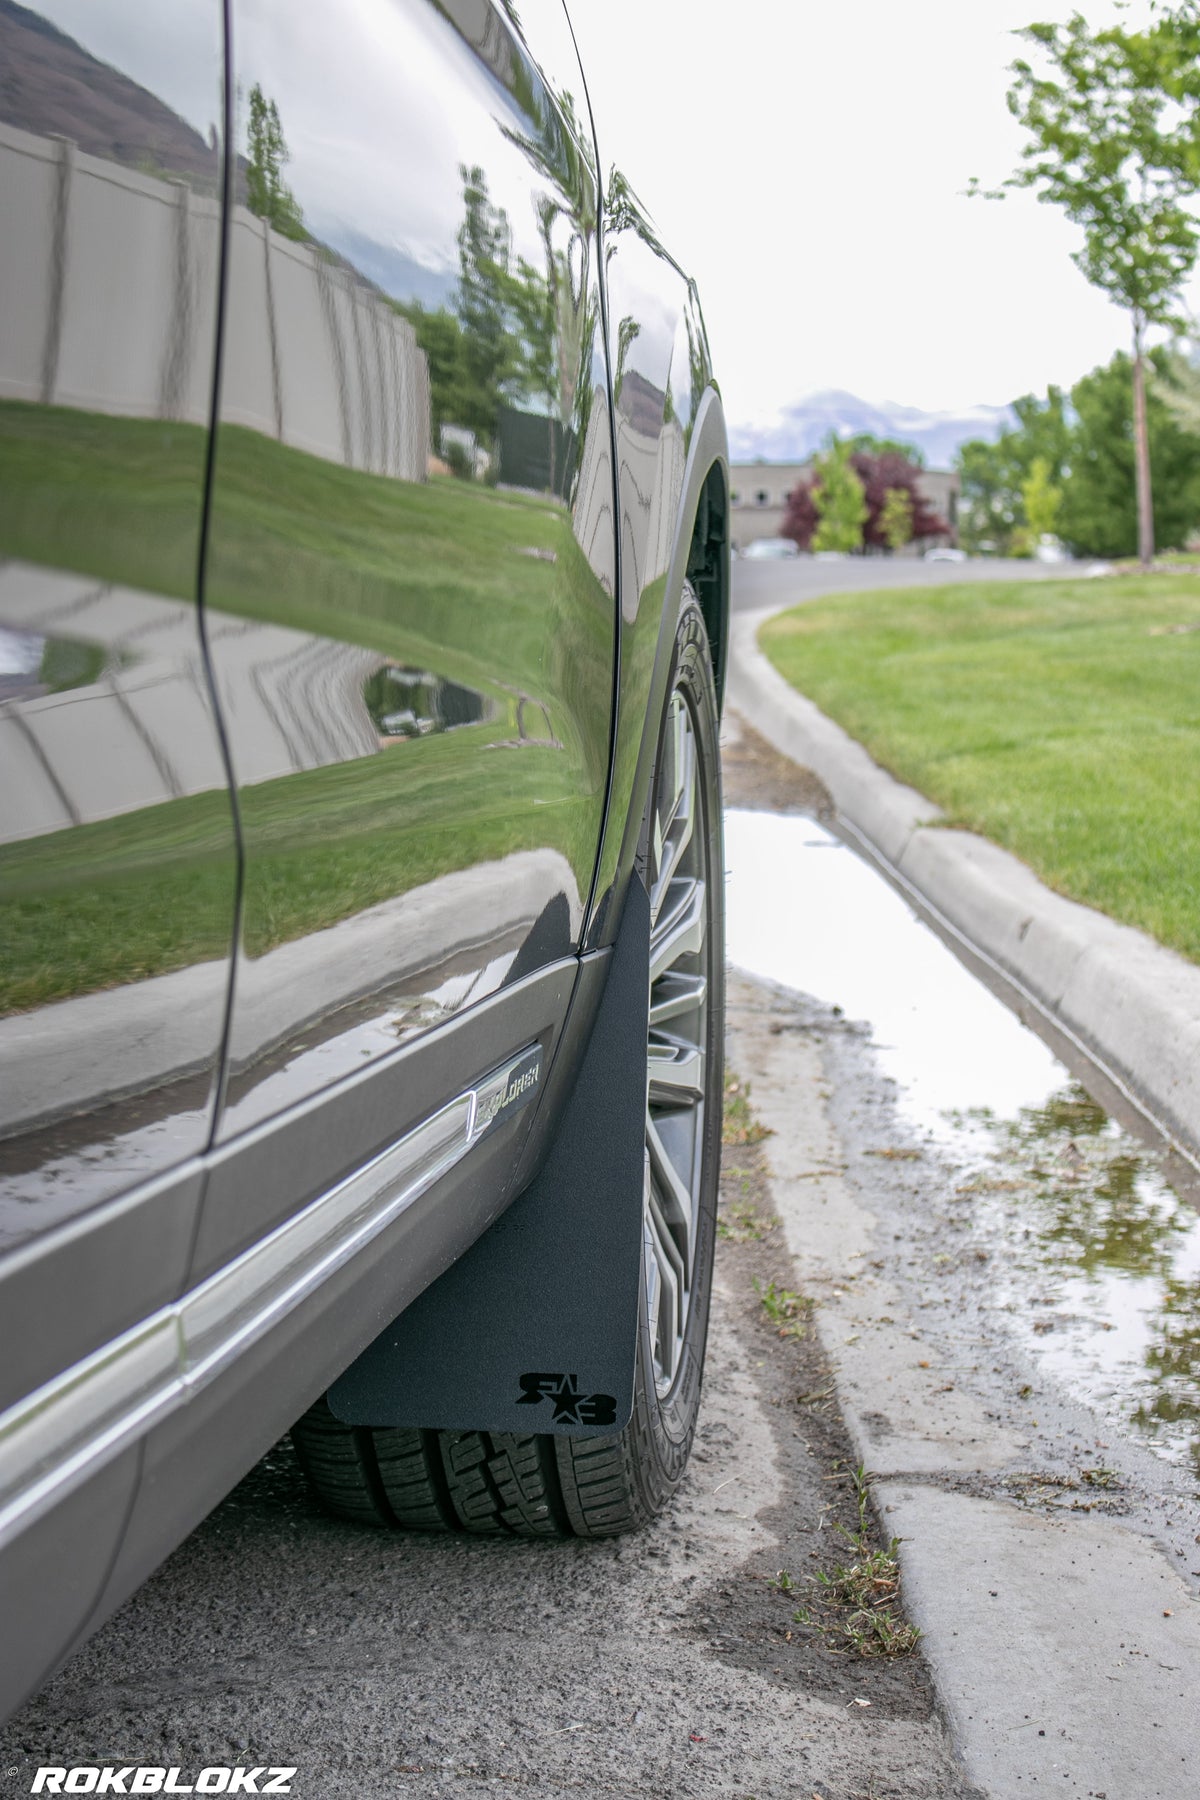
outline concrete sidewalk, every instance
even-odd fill
[[[940,826],[940,809],[876,765],[864,749],[787,683],[757,646],[758,629],[782,606],[736,613],[731,624],[728,699],[780,752],[813,771],[829,791],[842,826],[957,946],[990,968],[1022,1009],[1030,1007],[1091,1058],[1125,1098],[1163,1132],[1193,1164],[1200,1163],[1200,969],[1140,932],[1052,892],[1017,858],[977,835]]]
[[[1144,1458],[1126,1442],[1104,1446],[1117,1489],[1106,1517],[1103,1496],[1078,1483],[1080,1461],[1097,1454],[1085,1414],[1052,1397],[1050,1380],[1032,1364],[1023,1372],[1038,1391],[1042,1430],[1015,1391],[1009,1313],[986,1293],[973,1307],[928,1307],[941,1278],[934,1263],[910,1270],[894,1236],[910,1206],[907,1184],[932,1180],[930,1162],[865,1161],[862,1138],[834,1118],[828,1045],[834,1019],[782,991],[733,975],[727,1015],[729,1063],[750,1086],[755,1117],[769,1129],[770,1207],[782,1224],[797,1289],[815,1304],[815,1323],[858,1460],[869,1471],[881,1525],[899,1540],[905,1610],[923,1634],[922,1646],[968,1782],[987,1800],[1055,1793],[1081,1800],[1189,1800],[1199,1792],[1195,1696],[1200,1684],[1200,1607],[1168,1525],[1178,1517],[1185,1544],[1195,1529],[1187,1476],[1168,1467],[1148,1482]],[[888,1115],[886,1097],[867,1088],[848,1109],[868,1138]]]

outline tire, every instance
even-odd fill
[[[638,1529],[665,1509],[686,1469],[698,1415],[711,1290],[722,1116],[724,1011],[723,863],[717,713],[707,635],[699,608],[689,588],[682,608],[644,833],[642,871],[651,898],[650,1015],[642,1298],[632,1419],[619,1434],[597,1438],[346,1426],[320,1401],[293,1427],[293,1442],[310,1485],[326,1508],[349,1519],[410,1529],[547,1537],[603,1537]]]

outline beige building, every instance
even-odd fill
[[[742,551],[752,542],[781,535],[788,499],[795,486],[812,474],[812,458],[801,462],[779,463],[762,460],[730,464],[733,546]],[[957,544],[960,480],[957,470],[920,470],[917,488],[935,513],[948,522],[949,532],[941,537],[915,541],[897,554],[914,556],[934,543]]]

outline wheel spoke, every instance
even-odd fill
[[[653,878],[651,884],[651,921],[656,924],[672,882],[691,841],[695,822],[695,741],[684,700],[678,694],[673,697],[667,728],[664,734],[663,765],[659,773],[665,787],[655,808],[653,840]]]
[[[657,1188],[652,1178],[647,1213],[647,1228],[650,1250],[657,1274],[657,1302],[653,1324],[658,1360],[665,1374],[673,1376],[684,1326],[685,1270],[682,1256],[661,1210]]]
[[[650,1119],[647,1132],[651,1172],[651,1203],[657,1203],[663,1221],[670,1229],[677,1244],[681,1246],[682,1263],[689,1275],[693,1257],[694,1223],[694,1201],[690,1185],[683,1178],[668,1154],[654,1121]]]
[[[699,955],[703,948],[706,934],[706,885],[704,881],[693,878],[672,883],[671,904],[660,926],[652,935],[650,965],[650,987],[684,955]]]
[[[690,976],[671,969],[655,982],[651,999],[649,1020],[651,1031],[687,1013],[702,1010],[707,1000],[707,979],[703,976]]]
[[[648,1048],[648,1067],[649,1105],[654,1106],[679,1106],[696,1104],[704,1099],[704,1055],[699,1048],[682,1040],[663,1037],[650,1040]]]

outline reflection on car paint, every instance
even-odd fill
[[[677,548],[675,538],[689,447],[701,400],[712,379],[707,340],[695,290],[662,246],[650,218],[622,173],[613,167],[606,180],[603,225],[613,367],[613,395],[619,495],[621,699],[617,714],[610,817],[625,822],[625,837],[606,835],[597,875],[589,944],[609,940],[616,920],[610,902],[620,870],[631,866],[637,822],[631,807],[653,677],[667,572]],[[686,573],[699,576],[685,544]]]
[[[596,177],[570,92],[552,94],[508,13],[485,4],[348,6],[332,45],[316,6],[247,0],[233,9],[243,139],[230,241],[229,302],[205,608],[208,617],[338,645],[342,661],[314,683],[299,647],[285,688],[291,735],[344,740],[340,755],[266,775],[260,758],[268,727],[251,696],[236,634],[209,633],[239,797],[246,868],[223,1138],[264,1118],[495,990],[514,967],[526,975],[579,943],[606,795],[614,647],[611,444],[596,265]],[[564,15],[546,6],[548,35],[582,93]]]
[[[0,114],[0,203],[5,223],[0,275],[0,558],[0,924],[6,952],[0,991],[0,1243],[20,1242],[187,1159],[208,1143],[227,995],[236,881],[233,820],[198,626],[195,592],[218,295],[221,167],[221,12],[208,0],[184,0],[170,12],[142,6],[135,57],[168,68],[181,30],[192,48],[187,116],[122,72],[131,5],[101,0],[89,8],[83,45],[55,30],[56,0],[34,9],[5,16]]]
[[[105,648],[79,639],[57,634],[47,635],[31,631],[14,631],[0,628],[0,701],[35,699],[48,694],[59,694],[74,688],[93,685],[109,666]]]
[[[0,842],[104,819],[223,787],[226,775],[212,723],[210,702],[193,605],[14,561],[0,567],[0,610],[7,621],[30,620],[42,628],[36,632],[10,624],[4,640],[37,660],[19,693],[9,693],[0,729],[10,780],[0,802]],[[52,630],[60,620],[71,629],[69,638]]]
[[[56,734],[45,725],[43,696],[8,703],[0,730],[18,728],[35,745],[49,780],[42,790],[22,779],[7,791],[25,810],[16,823],[0,815],[7,837],[55,834],[66,824],[113,822],[91,834],[91,847],[101,867],[125,848],[153,860],[165,836],[198,834],[192,795],[214,795],[225,783],[216,743],[201,731],[206,695],[191,610],[184,604],[58,575],[59,609],[94,640],[44,640],[74,646],[63,665],[78,670],[90,655],[105,679],[76,685],[64,700],[84,721]],[[369,758],[404,738],[485,725],[491,750],[551,744],[545,713],[526,696],[475,691],[423,671],[403,669],[353,645],[209,612],[208,639],[223,648],[228,684],[237,697],[249,818],[270,818],[291,775]],[[342,1032],[367,983],[385,1048],[441,1019],[475,992],[483,976],[500,983],[521,941],[514,931],[508,956],[471,967],[471,979],[416,995],[392,990],[411,981],[413,949],[434,982],[428,904],[420,891],[407,907],[362,908],[361,893],[296,895],[249,978],[244,1005],[256,1002],[258,1027],[271,1067],[307,1048],[297,1033],[322,1036],[320,1008],[335,1012]],[[61,999],[72,1003],[52,1037],[53,1071],[37,1056],[11,1075],[0,1102],[0,1126],[12,1127],[44,1109],[46,1092],[57,1094],[56,1113],[102,1104],[109,1095],[96,1089],[94,1038],[71,1024],[83,1016],[79,998],[115,979],[135,983],[138,1023],[107,1066],[114,1088],[139,1093],[139,1114],[152,1134],[159,1126],[144,1097],[157,1081],[184,1082],[195,1068],[196,1046],[192,1031],[166,1029],[171,1016],[192,1006],[195,979],[186,892],[197,872],[197,858],[181,853],[164,889],[165,911],[180,918],[183,930],[150,940],[134,919],[105,952],[104,964],[64,963],[58,973]],[[520,918],[538,916],[538,879],[563,883],[577,928],[581,902],[568,868],[521,854],[441,883],[439,903],[459,908],[469,943],[487,936],[489,908],[514,904]],[[153,1170],[126,1106],[109,1114],[114,1139],[93,1146],[93,1165]],[[0,577],[0,599],[14,618],[27,580],[36,575],[42,621],[56,616],[44,597],[49,574],[12,565]],[[323,1082],[356,1067],[366,1041],[360,1034],[342,1057],[324,1049],[315,1063]],[[20,982],[50,978],[45,969],[25,970],[15,943],[6,966],[9,991],[21,998]],[[9,660],[32,665],[40,636],[8,632]],[[102,762],[74,763],[61,747],[84,739],[107,746]],[[324,801],[312,783],[297,790],[315,818]],[[61,926],[70,936],[77,911],[64,904]],[[371,712],[372,694],[391,709],[382,720]],[[8,1159],[11,1176],[27,1158]]]
[[[363,687],[363,701],[379,736],[384,740],[417,738],[481,722],[490,712],[485,695],[432,673],[385,662],[367,678]]]

